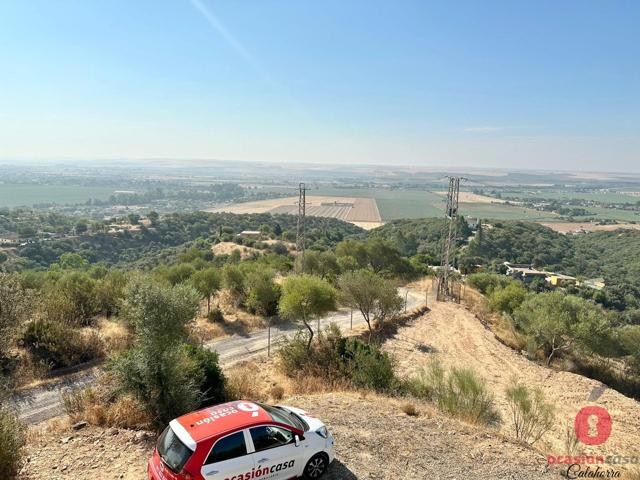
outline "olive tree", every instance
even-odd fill
[[[198,271],[191,276],[191,282],[195,289],[200,293],[201,297],[207,300],[207,314],[210,314],[210,305],[211,297],[220,289],[221,283],[221,276],[218,270],[214,268],[206,268],[206,269]]]
[[[398,295],[396,287],[390,281],[371,271],[366,269],[345,273],[339,277],[338,284],[341,302],[351,308],[359,310],[368,326],[370,339],[373,332],[374,322],[376,322],[378,330],[382,329],[386,320],[399,313],[403,305],[403,299]]]
[[[322,316],[336,308],[336,291],[330,284],[320,278],[307,275],[298,275],[289,277],[285,280],[282,286],[282,295],[279,302],[279,310],[281,315],[286,318],[293,320],[300,320],[309,331],[309,337],[306,350],[310,349],[314,333],[312,328],[309,322],[315,318],[319,319]]]

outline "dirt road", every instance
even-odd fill
[[[504,392],[514,375],[531,387],[536,386],[542,389],[546,398],[554,402],[557,410],[557,424],[543,439],[541,445],[547,453],[566,454],[565,440],[567,428],[572,428],[574,419],[579,409],[588,405],[599,405],[605,407],[612,417],[613,429],[610,438],[601,446],[583,448],[584,452],[607,455],[636,455],[640,439],[640,403],[604,386],[600,382],[575,374],[549,369],[530,361],[524,356],[503,345],[480,322],[476,317],[462,306],[450,303],[434,303],[429,313],[400,329],[397,336],[386,343],[384,348],[393,353],[398,362],[398,369],[401,374],[411,375],[435,356],[445,365],[472,368],[487,380],[488,386],[495,396],[504,421],[502,428],[505,434],[511,435],[510,417]]]

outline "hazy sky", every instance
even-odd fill
[[[376,163],[640,171],[640,1],[526,1],[326,0],[1,0],[0,11],[0,160],[23,158],[111,158],[170,157],[270,161]]]

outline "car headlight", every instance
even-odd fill
[[[328,436],[328,431],[326,427],[324,425],[316,430],[316,433],[320,435],[322,437],[326,439]]]

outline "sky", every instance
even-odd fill
[[[548,0],[523,1],[331,0],[0,0],[0,161],[63,159],[91,160],[158,158],[295,162],[626,171],[640,170],[640,1]]]

